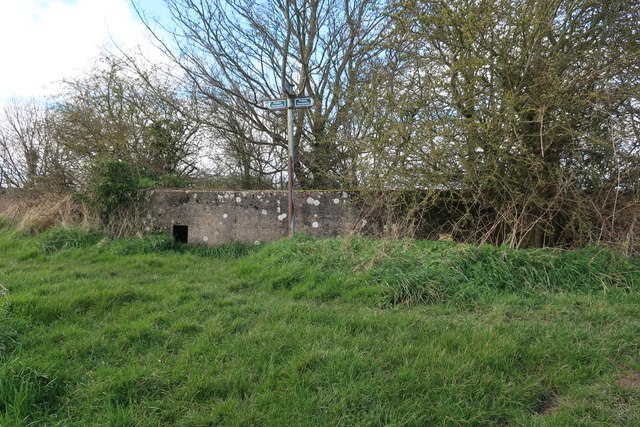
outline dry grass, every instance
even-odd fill
[[[96,221],[89,212],[87,207],[75,201],[71,193],[65,192],[49,192],[41,190],[15,190],[0,195],[0,217],[12,222],[19,229],[31,232],[39,232],[55,226],[69,227],[74,226],[89,229],[96,225]]]
[[[623,388],[636,390],[640,391],[640,372],[638,372],[627,376],[623,378],[618,381],[618,385]]]

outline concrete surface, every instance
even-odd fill
[[[217,245],[238,241],[248,243],[258,243],[275,241],[288,235],[288,200],[286,191],[208,191],[186,190],[155,190],[150,195],[149,211],[142,222],[146,232],[155,231],[173,233],[173,225],[188,226],[188,244]],[[328,237],[352,233],[360,228],[359,212],[348,193],[339,191],[297,191],[295,207],[296,231],[317,236]]]

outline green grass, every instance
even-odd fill
[[[513,251],[504,248],[465,246],[446,242],[386,241],[358,238],[317,240],[307,237],[260,246],[234,244],[217,248],[179,247],[163,236],[114,240],[76,230],[54,230],[32,237],[0,223],[0,407],[0,426],[45,425],[174,426],[239,425],[534,425],[640,425],[640,385],[634,382],[640,371],[640,261],[623,258],[608,251],[592,248],[569,252],[547,250]]]

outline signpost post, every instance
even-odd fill
[[[294,238],[295,232],[295,221],[294,204],[295,200],[294,165],[294,121],[293,110],[299,108],[309,108],[313,106],[313,97],[290,97],[288,98],[266,100],[264,103],[267,109],[274,111],[287,109],[288,125],[288,214],[289,236]]]

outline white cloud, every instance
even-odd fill
[[[127,0],[0,0],[0,92],[0,102],[5,102],[12,97],[38,97],[56,90],[56,82],[64,78],[73,77],[90,67],[103,47],[112,45],[113,40],[126,49],[132,49],[138,45],[149,46],[142,25],[135,16]]]

